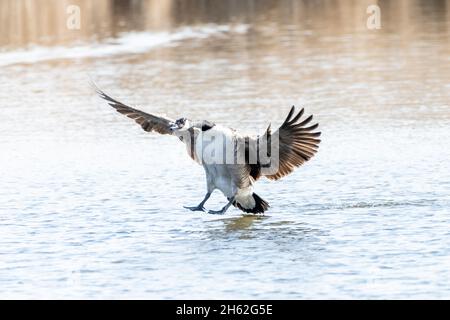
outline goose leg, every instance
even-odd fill
[[[209,198],[210,198],[211,194],[209,191],[205,196],[201,203],[199,205],[192,207],[185,206],[183,207],[192,211],[205,211],[204,205]]]
[[[228,203],[220,210],[217,211],[213,210],[209,210],[208,213],[211,214],[217,214],[221,215],[225,213],[232,204],[234,202],[235,198],[236,197],[232,197]]]

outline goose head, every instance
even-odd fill
[[[189,120],[188,119],[183,117],[178,119],[172,124],[170,128],[174,131],[184,131],[190,128]]]

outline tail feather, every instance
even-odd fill
[[[255,204],[253,208],[244,208],[244,207],[236,201],[232,204],[241,210],[247,213],[253,213],[257,214],[260,213],[264,213],[270,207],[268,203],[257,195],[256,193],[253,193],[252,196],[254,200]]]

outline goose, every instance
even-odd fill
[[[260,136],[241,135],[236,130],[206,120],[200,121],[194,121],[184,117],[174,120],[167,117],[144,112],[126,105],[103,92],[94,84],[97,94],[118,112],[132,119],[147,132],[154,132],[164,135],[175,136],[185,144],[188,155],[195,161],[203,166],[206,176],[206,182],[207,190],[203,200],[198,205],[183,207],[192,211],[202,211],[211,214],[224,214],[232,205],[246,213],[262,214],[269,209],[269,203],[253,192],[253,184],[262,177],[272,180],[277,180],[283,178],[312,158],[318,150],[320,132],[315,131],[318,127],[318,123],[311,125],[312,115],[302,119],[304,108],[298,110],[293,105],[279,129],[272,133],[271,126]],[[219,210],[206,210],[204,206],[215,189],[220,190],[227,199],[226,205]]]

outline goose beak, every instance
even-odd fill
[[[171,124],[170,129],[173,131],[179,128],[177,124]]]

